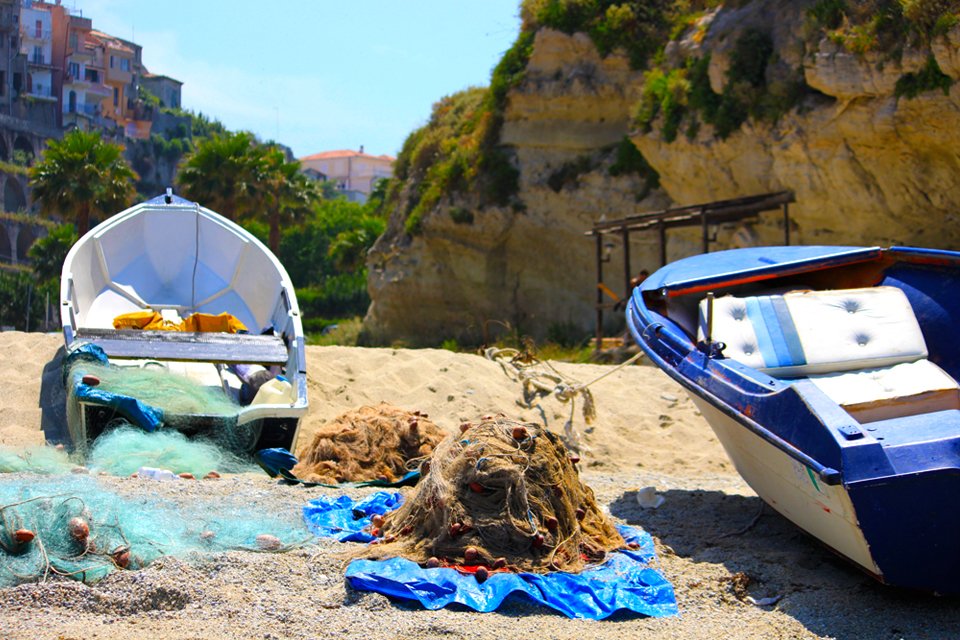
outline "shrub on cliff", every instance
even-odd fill
[[[519,174],[510,157],[500,145],[500,134],[508,91],[522,79],[533,44],[533,33],[523,32],[493,71],[489,88],[473,88],[445,97],[435,104],[429,122],[408,136],[395,163],[395,177],[387,190],[386,205],[390,208],[400,208],[405,219],[404,230],[410,234],[419,234],[424,216],[452,194],[470,192],[479,197],[480,205],[504,206],[510,204],[518,189]]]
[[[578,32],[588,33],[601,55],[606,56],[616,49],[625,51],[634,69],[642,69],[674,35],[706,10],[723,4],[721,0],[635,0],[626,2],[615,0],[524,0],[521,9],[524,30],[533,31],[544,26],[570,34]]]

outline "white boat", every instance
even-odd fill
[[[168,193],[132,207],[104,221],[84,235],[70,250],[62,267],[60,311],[67,354],[84,345],[92,345],[106,355],[111,366],[159,366],[184,375],[235,400],[265,382],[251,401],[238,402],[235,416],[164,415],[163,425],[192,433],[203,431],[213,425],[234,430],[238,449],[250,451],[274,447],[293,448],[300,419],[307,411],[306,366],[302,325],[293,285],[281,263],[261,242],[237,224],[195,203]],[[158,314],[165,324],[175,324],[196,314],[228,314],[245,328],[245,332],[116,329],[115,318],[136,312]],[[79,394],[68,423],[74,444],[80,447],[97,436],[116,415],[118,405]]]

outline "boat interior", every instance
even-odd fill
[[[904,438],[904,419],[938,412],[940,420],[930,421],[931,438],[938,429],[960,430],[960,386],[957,382],[958,349],[950,334],[960,317],[958,302],[943,295],[957,285],[956,269],[935,265],[893,261],[885,257],[855,264],[807,270],[780,277],[729,280],[706,287],[701,285],[669,291],[645,291],[649,306],[680,325],[692,341],[701,345],[710,342],[722,348],[722,356],[783,382],[793,384],[805,396],[824,394],[880,440]]]

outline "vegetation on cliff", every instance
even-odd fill
[[[507,152],[499,145],[507,92],[521,80],[533,45],[532,33],[523,32],[493,71],[490,88],[473,88],[445,97],[435,104],[429,123],[407,136],[394,167],[395,177],[387,194],[387,207],[401,207],[404,213],[406,233],[420,233],[423,216],[444,199],[456,194],[469,191],[479,196],[481,205],[505,206],[510,204],[517,191],[519,174]]]
[[[589,34],[599,53],[605,57],[617,49],[625,51],[634,69],[644,69],[651,58],[658,54],[666,42],[695,22],[705,11],[723,5],[722,0],[635,0],[626,2],[615,0],[524,0],[521,9],[524,31],[534,31],[543,27],[555,29],[570,34],[581,32]]]

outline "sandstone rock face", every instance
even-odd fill
[[[642,86],[642,73],[631,70],[624,56],[613,55],[601,59],[588,37],[545,30],[538,33],[523,83],[511,92],[501,139],[514,148],[520,173],[520,196],[526,209],[488,207],[480,210],[468,198],[455,204],[475,213],[472,224],[456,223],[444,207],[423,218],[423,234],[406,237],[395,220],[372,249],[368,261],[371,304],[363,326],[371,343],[435,344],[447,337],[469,342],[486,341],[517,331],[542,337],[551,327],[571,324],[587,330],[593,320],[596,297],[595,240],[584,235],[602,215],[610,219],[669,204],[661,192],[655,192],[639,203],[636,198],[645,191],[641,177],[607,175],[614,149],[629,132],[630,111]],[[566,165],[579,162],[594,168],[581,172],[555,191],[548,183]],[[618,246],[608,269],[612,274],[611,288],[624,292]],[[634,253],[643,253],[650,243],[639,238]]]
[[[631,115],[642,90],[643,73],[631,70],[624,56],[600,57],[586,36],[539,31],[524,81],[510,93],[501,140],[514,149],[524,210],[480,208],[466,199],[458,204],[474,213],[472,224],[456,223],[443,208],[424,218],[423,234],[410,238],[395,221],[371,252],[369,288],[373,302],[364,324],[372,342],[432,343],[445,338],[490,339],[502,334],[505,326],[541,337],[553,326],[566,323],[589,329],[594,322],[597,299],[594,240],[583,234],[602,216],[612,219],[676,204],[683,205],[786,189],[794,190],[797,202],[790,207],[792,244],[910,245],[960,249],[960,179],[960,86],[925,92],[912,99],[895,97],[897,79],[922,68],[931,52],[949,77],[960,78],[960,29],[937,38],[929,51],[907,50],[899,61],[881,52],[857,57],[825,39],[804,40],[806,3],[770,0],[708,14],[699,25],[703,38],[680,40],[667,55],[711,52],[710,80],[722,86],[731,44],[746,27],[767,29],[777,50],[767,75],[783,69],[802,76],[814,91],[801,106],[772,124],[749,121],[723,141],[705,124],[692,140],[681,134],[668,144],[655,129],[645,135],[631,129]],[[770,212],[751,222],[715,227],[713,250],[736,246],[783,243],[783,216]],[[627,135],[659,174],[661,189],[636,200],[644,191],[640,177],[610,177],[611,147]],[[657,234],[636,233],[631,238],[632,271],[659,267]],[[699,228],[668,233],[667,256],[670,260],[701,252]],[[611,262],[605,264],[605,282],[621,296],[625,291],[620,242],[613,241]],[[555,190],[557,171],[576,160],[588,168]]]

